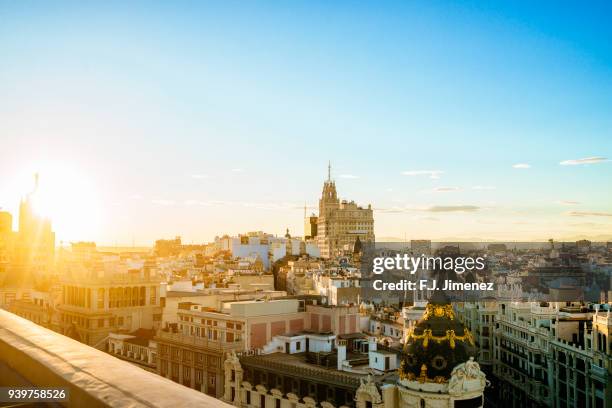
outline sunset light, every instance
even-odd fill
[[[78,237],[94,237],[100,225],[101,219],[101,204],[93,183],[82,172],[63,163],[39,162],[21,171],[15,180],[18,184],[14,191],[23,197],[30,193],[33,210],[37,215],[51,220],[56,230],[61,231],[61,237],[76,239]]]
[[[612,408],[612,1],[436,0],[384,1],[37,1],[0,1],[0,407],[122,408],[127,407],[172,408]]]

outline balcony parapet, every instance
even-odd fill
[[[188,346],[194,346],[206,349],[208,349],[220,352],[235,351],[240,351],[244,349],[244,341],[232,342],[224,342],[220,340],[208,340],[207,338],[188,335],[181,333],[174,333],[162,330],[159,330],[156,337],[158,341],[169,341]]]
[[[606,369],[595,364],[591,363],[591,373],[595,376],[597,376],[604,379],[607,378],[607,374],[608,374]]]
[[[6,311],[0,309],[0,386],[37,387],[42,388],[61,387],[69,389],[70,401],[61,404],[67,407],[86,407],[90,408],[107,407],[147,407],[172,408],[197,406],[206,408],[227,407],[231,406],[219,400],[176,383],[76,341],[35,324]]]

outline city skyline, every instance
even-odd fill
[[[51,217],[58,241],[94,240],[102,245],[150,245],[157,239],[181,235],[185,242],[211,241],[215,236],[257,230],[302,235],[304,203],[314,212],[330,159],[340,198],[373,205],[375,237],[481,240],[612,239],[612,163],[612,117],[612,48],[606,19],[610,6],[602,2],[585,8],[549,3],[482,4],[443,2],[395,5],[374,11],[369,5],[325,4],[278,5],[225,3],[170,8],[162,4],[98,5],[3,3],[0,7],[0,53],[5,57],[0,72],[0,133],[3,145],[0,154],[0,207],[16,216],[20,198],[33,188],[32,174],[39,172],[46,197],[39,209]]]

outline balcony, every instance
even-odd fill
[[[597,376],[601,378],[606,378],[607,376],[607,370],[597,365],[592,363],[591,366],[591,371],[592,375]]]
[[[176,384],[171,381],[71,339],[37,325],[4,310],[0,310],[0,386],[39,387],[64,387],[69,390],[70,400],[62,404],[67,407],[167,407],[171,408],[192,406],[205,407],[231,407],[230,405],[194,390]]]

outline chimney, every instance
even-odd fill
[[[337,347],[337,370],[342,371],[343,364],[346,359],[346,353],[347,341],[345,340],[338,340]]]

